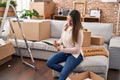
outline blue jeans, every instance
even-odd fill
[[[46,64],[47,64],[48,67],[57,71],[60,72],[60,75],[58,80],[66,80],[66,79],[70,73],[70,72],[74,71],[72,70],[75,69],[76,66],[80,64],[83,59],[82,55],[81,54],[77,57],[79,58],[75,58],[72,54],[60,52],[57,53],[48,60]],[[62,62],[65,62],[64,66],[60,65],[61,64],[58,64]]]

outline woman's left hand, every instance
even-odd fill
[[[61,46],[56,46],[56,48],[59,52],[61,50]]]

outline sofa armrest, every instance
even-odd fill
[[[10,32],[10,25],[8,20],[6,20],[6,21],[3,28],[1,35],[0,36],[4,39],[2,40],[7,40],[9,38]]]
[[[109,47],[116,47],[120,48],[120,36],[115,36],[111,38],[109,45]]]
[[[120,59],[120,36],[116,36],[114,37],[110,40],[109,49],[109,54],[110,52],[109,57],[109,68],[113,69],[117,69],[120,70],[119,57]]]

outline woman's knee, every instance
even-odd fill
[[[46,63],[47,66],[50,67],[52,66],[52,63],[48,60]]]

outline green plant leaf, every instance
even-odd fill
[[[17,6],[17,2],[13,0],[11,0],[10,3],[12,5],[15,7]]]
[[[33,16],[39,17],[39,12],[38,14],[37,10],[33,9]]]
[[[4,2],[0,2],[0,7],[6,7],[7,2],[5,0]],[[17,4],[15,0],[11,0],[10,3],[12,5],[15,7],[17,6]]]
[[[25,10],[21,12],[22,16],[21,14],[20,18],[27,18],[29,16],[31,19],[33,15],[31,10]],[[23,13],[22,14],[22,12],[23,12]]]

